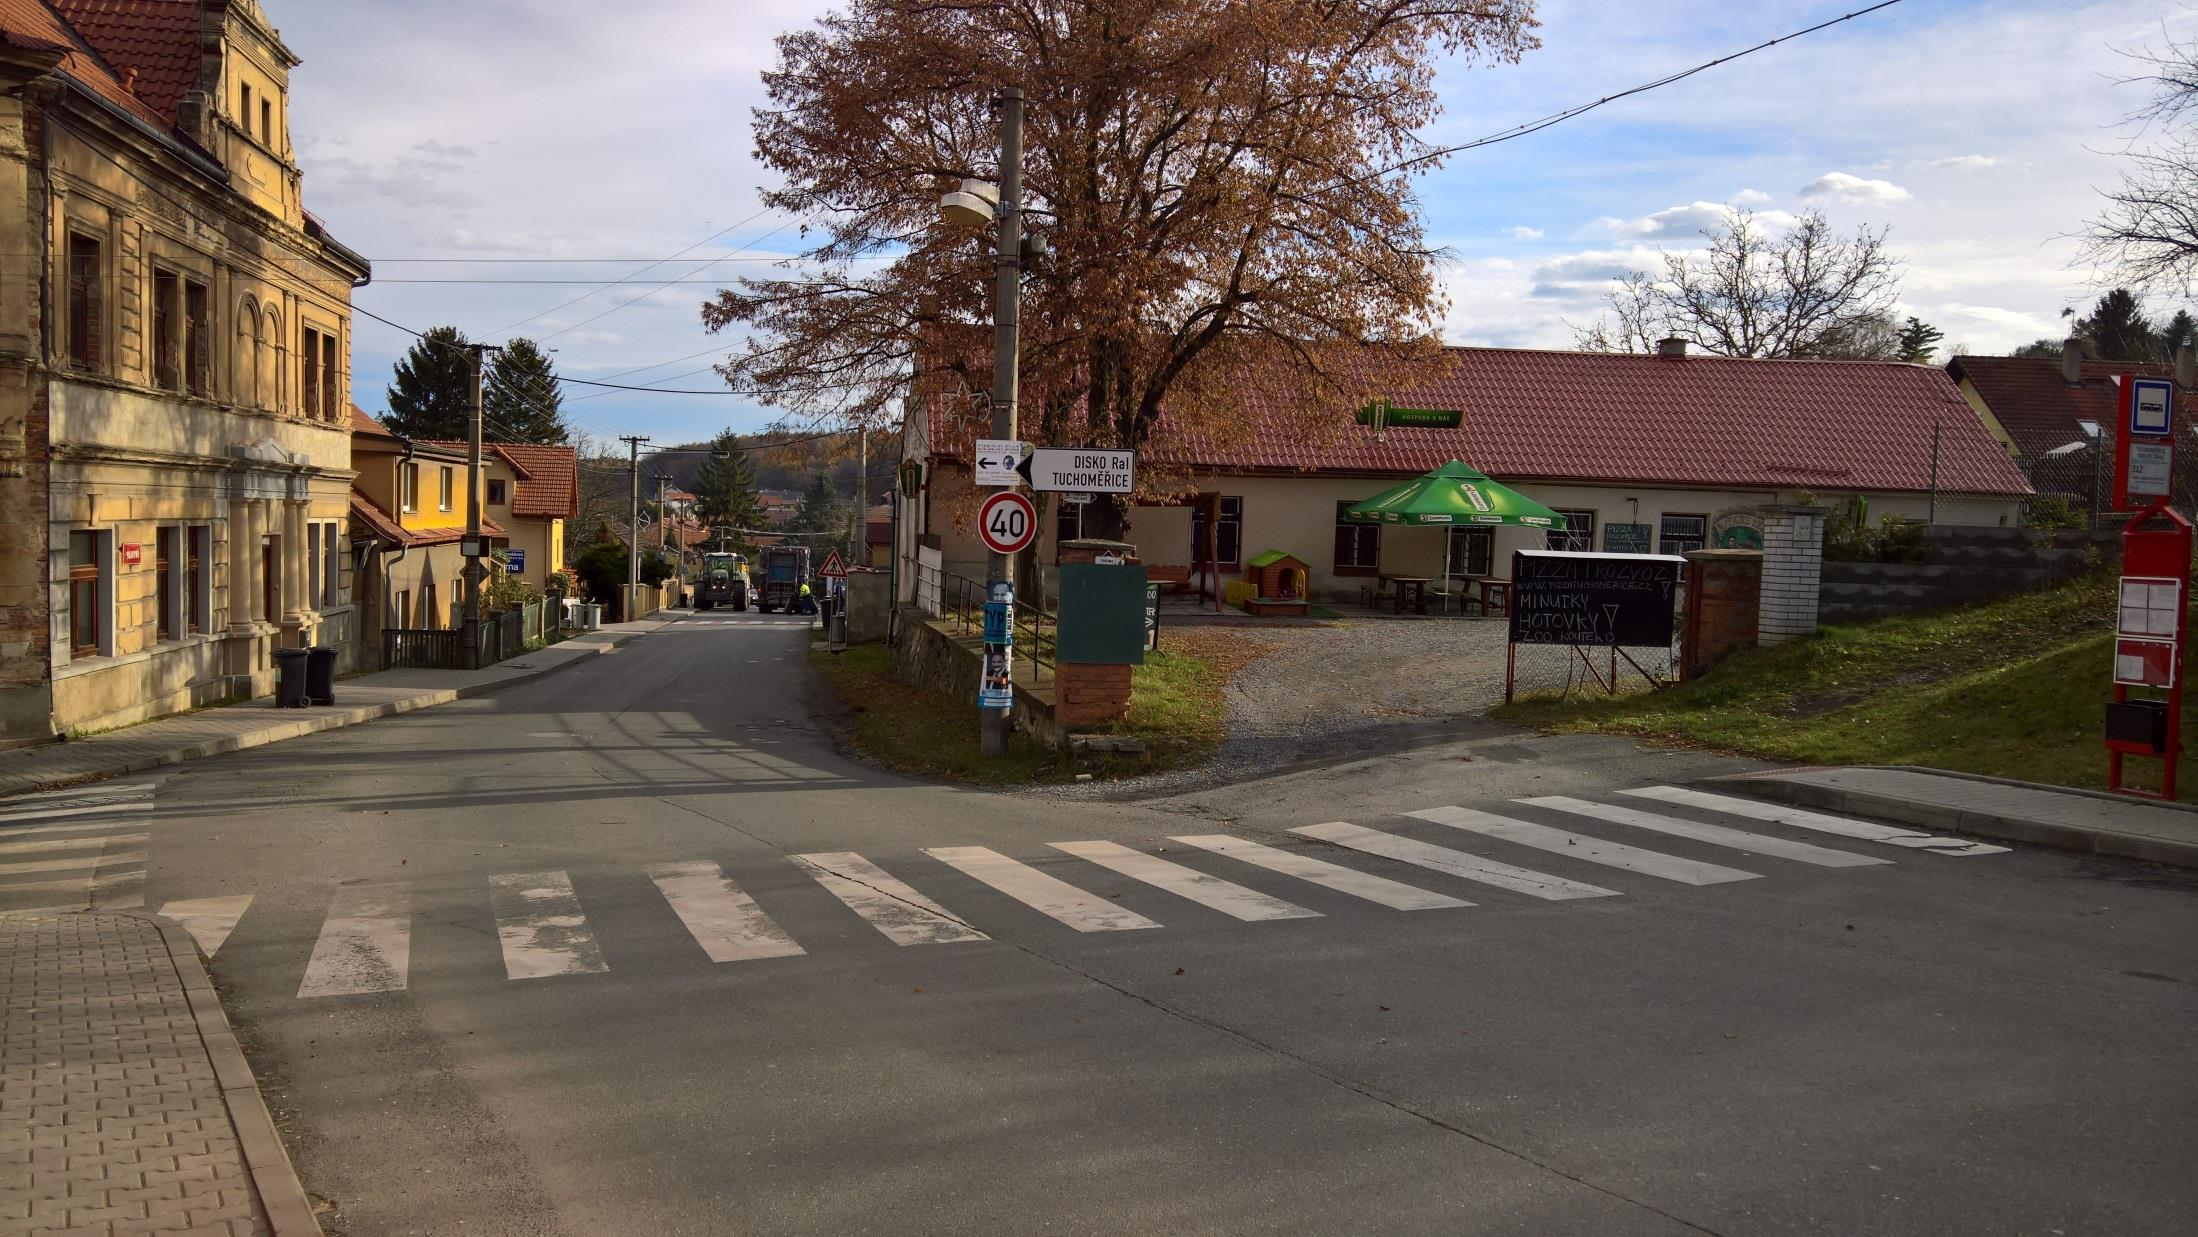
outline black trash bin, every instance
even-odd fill
[[[301,648],[284,648],[275,650],[274,654],[279,674],[276,695],[276,705],[281,708],[306,707],[307,701],[308,651]]]
[[[308,666],[306,684],[306,695],[308,703],[318,706],[334,705],[333,688],[338,652],[332,646],[313,646],[308,651]]]

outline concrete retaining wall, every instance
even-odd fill
[[[976,699],[981,672],[981,653],[911,613],[904,612],[895,652],[895,676],[913,686],[934,689],[967,701]],[[1052,703],[1030,692],[1025,685],[1017,683],[1011,716],[1015,729],[1048,746],[1066,747],[1066,734],[1055,721]]]
[[[1826,561],[1822,567],[1819,608],[1823,622],[1849,622],[1954,606],[2045,587],[2119,560],[2119,530],[2096,532],[2076,530],[2045,532],[2020,528],[1980,528],[1940,526],[1927,529],[1926,562],[1911,564]]]

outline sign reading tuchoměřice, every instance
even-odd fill
[[[1126,494],[1135,491],[1135,451],[1092,448],[1037,448],[1023,461],[1020,470],[1034,490]]]

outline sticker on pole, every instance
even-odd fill
[[[1019,440],[1007,439],[978,439],[974,445],[973,457],[974,471],[974,483],[979,486],[1016,487],[1022,485],[1023,477],[1019,469],[1029,445]]]
[[[1037,517],[1035,507],[1029,498],[1017,491],[1005,490],[990,495],[981,503],[978,515],[978,534],[987,549],[1000,554],[1015,554],[1030,544],[1037,532]]]
[[[845,578],[848,572],[837,550],[831,550],[818,572],[819,576],[830,578]]]

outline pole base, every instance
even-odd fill
[[[986,757],[1005,757],[1009,751],[1009,736],[1011,732],[1011,718],[1004,711],[987,709],[980,712],[980,754]]]

